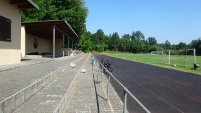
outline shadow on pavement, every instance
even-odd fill
[[[97,113],[100,113],[100,107],[99,102],[99,98],[104,99],[102,100],[108,101],[106,99],[98,94],[97,87],[96,85],[101,82],[97,81],[96,81],[94,76],[96,75],[93,73],[94,86],[95,90],[96,97],[97,105]]]

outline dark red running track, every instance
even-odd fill
[[[114,69],[112,73],[120,82],[128,88],[131,92],[135,96],[153,113],[201,113],[201,76],[193,74],[178,71],[154,66],[135,62],[133,62],[116,58],[110,57],[103,55],[94,55],[98,58],[104,57],[111,62]],[[130,113],[143,113],[133,100],[129,98],[128,105],[128,109]],[[111,80],[113,86],[117,92],[121,99],[123,99],[123,91],[121,87],[113,80]]]

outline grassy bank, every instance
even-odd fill
[[[167,55],[160,55],[142,54],[133,54],[129,53],[113,52],[107,52],[103,54],[106,54],[113,57],[120,58],[133,61],[140,62],[153,65],[159,66],[167,68],[169,68],[182,71],[187,72],[193,73],[201,75],[201,69],[197,70],[193,70],[194,59],[193,55],[187,55],[189,56],[181,55],[171,55],[170,58],[170,65],[169,62],[169,56]],[[201,56],[196,56],[196,63],[199,64],[201,63]]]

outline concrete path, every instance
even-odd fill
[[[0,66],[0,113],[10,113],[17,108],[22,104],[28,100],[32,96],[43,88],[56,78],[58,74],[62,73],[66,66],[69,66],[71,62],[73,62],[80,58],[85,54],[81,53],[77,55],[69,57],[59,58],[54,59],[50,60],[35,59],[32,61],[24,62],[16,64],[8,65],[4,66],[6,67]]]
[[[97,66],[92,72],[92,67],[91,63],[90,58],[88,58],[83,67],[87,71],[84,73],[80,73],[77,78],[77,84],[74,89],[73,93],[71,94],[70,99],[67,104],[64,110],[64,113],[122,113],[123,111],[123,106],[121,101],[120,98],[119,98],[111,85],[109,85],[109,98],[108,102],[106,98],[107,86],[107,78],[104,76],[102,76],[102,83],[99,83],[101,76],[100,78],[101,73],[99,72]],[[99,78],[97,82],[97,79],[97,75],[99,75]]]
[[[24,88],[40,79],[49,74],[59,69],[60,68],[69,64],[78,58],[82,56],[80,55],[73,57],[58,58],[58,59],[41,61],[31,62],[22,63],[18,64],[8,65],[6,69],[4,71],[3,68],[1,68],[2,70],[0,73],[0,101],[7,97]],[[11,68],[13,69],[10,69]]]
[[[54,60],[51,58],[22,58],[20,63],[9,64],[5,65],[0,65],[0,72],[4,71],[18,68],[32,65],[42,63],[48,62]],[[67,58],[66,56],[65,58]]]
[[[123,107],[122,103],[111,85],[109,85],[109,98],[108,102],[106,98],[107,86],[107,78],[104,76],[102,76],[102,83],[97,82],[97,75],[101,76],[100,69],[98,72],[98,67],[96,66],[93,71],[89,54],[80,53],[75,56],[69,57],[41,60],[43,59],[36,59],[28,61],[23,62],[19,64],[8,65],[4,67],[0,65],[0,113],[79,113],[77,112],[86,113],[122,113]],[[75,67],[70,67],[72,61],[75,65]],[[87,69],[85,73],[80,71]]]
[[[44,88],[38,92],[26,102],[22,105],[16,110],[12,113],[61,113],[64,108],[65,105],[68,100],[69,96],[70,95],[76,81],[76,78],[84,62],[86,61],[87,55],[83,55],[85,56],[73,63],[77,66],[73,68],[69,66],[60,74],[48,85]]]

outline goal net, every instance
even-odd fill
[[[168,50],[164,51],[164,54],[162,56],[162,62],[165,64],[170,65],[175,67],[179,67],[192,68],[195,63],[196,65],[196,60],[195,49],[187,49],[185,50]]]

